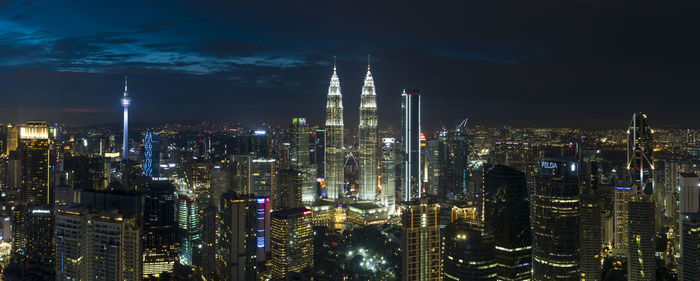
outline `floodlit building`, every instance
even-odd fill
[[[378,129],[377,103],[376,102],[377,97],[372,75],[368,64],[367,72],[362,90],[361,101],[360,105],[359,132],[358,140],[359,144],[359,199],[366,201],[377,201],[378,173]]]
[[[284,210],[276,211],[271,214],[271,262],[269,268],[273,280],[284,280],[293,273],[299,273],[307,270],[313,267],[313,255],[314,251],[313,242],[313,233],[310,221],[312,211],[304,208],[293,208]]]
[[[327,198],[334,199],[343,197],[344,183],[344,136],[343,107],[341,89],[335,65],[334,66],[327,97],[325,130],[326,144],[325,148],[326,158],[326,169],[325,174],[326,194]]]
[[[440,209],[439,204],[432,202],[425,198],[409,202],[402,207],[401,216],[401,222],[404,230],[402,266],[403,264],[403,280],[419,280],[436,281],[442,279],[441,260],[440,213]]]

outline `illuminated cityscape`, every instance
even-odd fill
[[[700,62],[696,25],[700,4],[689,1],[564,1],[504,2],[450,1],[442,3],[403,1],[359,2],[263,3],[232,1],[137,1],[62,3],[42,1],[0,1],[0,86],[0,280],[113,281],[168,280],[232,281],[340,280],[345,281],[457,281],[468,280],[511,281],[700,281],[700,121],[698,117]]]

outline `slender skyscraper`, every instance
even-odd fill
[[[532,281],[544,280],[580,280],[579,253],[579,199],[578,172],[576,162],[560,159],[549,159],[545,158],[538,161],[535,176],[535,183],[531,197],[531,215],[533,242],[532,248],[533,250]]]
[[[377,174],[377,159],[378,155],[377,130],[378,123],[376,97],[375,87],[368,62],[368,68],[362,91],[360,108],[359,139],[360,173],[359,177],[360,189],[360,200],[365,200],[372,201],[376,200],[378,175]]]
[[[418,90],[404,90],[402,94],[402,124],[403,134],[402,138],[404,155],[403,160],[405,165],[402,167],[403,177],[403,200],[408,201],[421,197],[421,182],[420,171],[421,167],[420,136],[420,94]]]
[[[343,110],[341,90],[335,64],[334,63],[333,72],[328,91],[326,111],[326,154],[327,168],[325,177],[326,187],[326,194],[328,198],[335,199],[342,197],[344,176],[343,169],[344,158],[343,151],[343,132],[344,128],[343,119]]]
[[[634,113],[627,132],[628,136],[627,151],[627,168],[631,183],[638,183],[636,192],[643,192],[650,196],[653,192],[653,141],[652,135],[653,130],[649,127],[646,114],[640,113]]]
[[[126,159],[127,154],[128,150],[128,108],[130,104],[130,98],[128,94],[127,83],[127,79],[125,76],[125,86],[123,96],[121,100],[121,103],[124,109],[124,115],[123,113],[124,118],[123,123],[123,134],[122,159]]]

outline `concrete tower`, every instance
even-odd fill
[[[368,61],[368,67],[361,96],[359,132],[359,166],[360,170],[359,179],[360,185],[359,192],[360,200],[372,201],[376,200],[377,194],[378,177],[377,173],[378,167],[377,159],[378,155],[377,130],[378,125],[376,95],[375,88]]]
[[[338,76],[336,71],[336,67],[334,62],[333,72],[328,90],[326,112],[326,159],[327,167],[325,176],[326,190],[326,194],[329,199],[335,199],[342,197],[344,177],[343,168],[344,164],[343,145],[344,131],[343,116],[343,110],[341,90]]]
[[[127,83],[127,79],[125,75],[125,86],[123,96],[121,100],[121,103],[124,109],[123,118],[123,134],[122,159],[126,159],[127,154],[128,150],[128,108],[130,104],[130,98],[128,94]]]

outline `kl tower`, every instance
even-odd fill
[[[123,114],[123,134],[122,159],[125,161],[127,157],[128,147],[128,108],[130,104],[130,98],[128,94],[127,83],[127,78],[125,75],[125,84],[123,96],[121,99],[121,103],[124,109]]]

